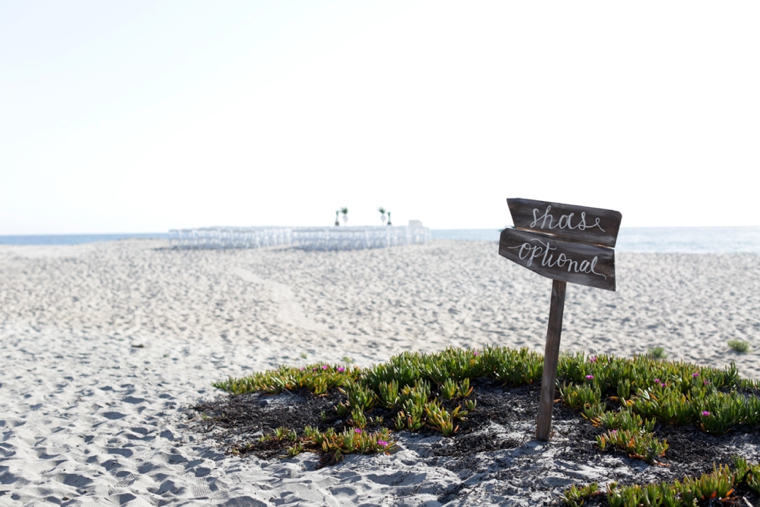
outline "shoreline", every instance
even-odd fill
[[[719,253],[751,253],[760,254],[760,226],[737,226],[627,227],[623,224],[616,246],[617,253],[698,253],[702,254]],[[136,239],[170,239],[171,232],[149,233],[42,235],[0,235],[0,245],[46,245],[85,244],[89,242],[109,242]],[[440,241],[485,241],[498,242],[501,229],[430,229],[432,239]]]

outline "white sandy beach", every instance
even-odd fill
[[[227,456],[187,426],[188,406],[219,395],[210,382],[282,365],[340,361],[347,356],[363,367],[407,350],[433,352],[449,346],[477,348],[492,344],[543,351],[552,282],[500,257],[496,243],[439,241],[424,245],[349,252],[309,252],[281,248],[217,251],[176,251],[160,240],[128,240],[75,246],[0,246],[0,505],[216,505],[237,506],[306,505],[441,505],[442,491],[461,485],[461,494],[446,505],[494,504],[537,505],[549,498],[524,484],[494,479],[475,470],[468,476],[418,461],[427,443],[419,437],[400,441],[400,450],[390,456],[350,456],[337,466],[314,471],[311,455],[272,461]],[[568,285],[561,350],[633,356],[659,346],[672,358],[720,368],[734,360],[743,376],[760,380],[760,255],[621,254],[617,254],[617,293]],[[550,443],[528,442],[524,447],[483,455],[485,466],[508,459],[543,472],[544,480],[559,493],[568,484],[604,480],[604,467],[621,466],[619,457],[586,464],[558,463],[550,458],[562,442],[560,435]],[[744,340],[753,348],[746,354],[736,354],[725,345],[728,339]]]

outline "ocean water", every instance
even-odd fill
[[[615,250],[619,252],[658,253],[760,253],[760,227],[666,227],[624,228],[620,230]],[[0,236],[0,245],[71,245],[134,238],[153,238],[168,239],[168,233],[133,233],[127,234],[55,235],[30,235]],[[431,229],[432,239],[444,239],[470,241],[499,241],[500,229]]]
[[[0,236],[0,245],[72,245],[97,242],[113,241],[130,238],[153,238],[168,239],[170,234],[166,233],[137,233],[115,234],[90,234],[68,235],[18,235]]]

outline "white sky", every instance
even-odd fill
[[[219,225],[332,225],[338,207],[349,207],[349,225],[380,224],[378,206],[391,210],[396,226],[415,218],[432,228],[499,228],[511,223],[505,198],[520,197],[615,209],[623,213],[623,226],[760,225],[756,211],[760,141],[760,1],[513,2],[379,1],[293,1],[49,2],[0,0],[0,235],[168,231],[173,228]]]

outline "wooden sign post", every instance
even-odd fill
[[[552,410],[557,372],[566,286],[567,282],[608,290],[615,291],[614,249],[622,215],[616,211],[524,199],[507,199],[515,227],[503,230],[500,237],[499,254],[518,264],[553,280],[536,434],[537,440],[548,441],[550,437]]]

